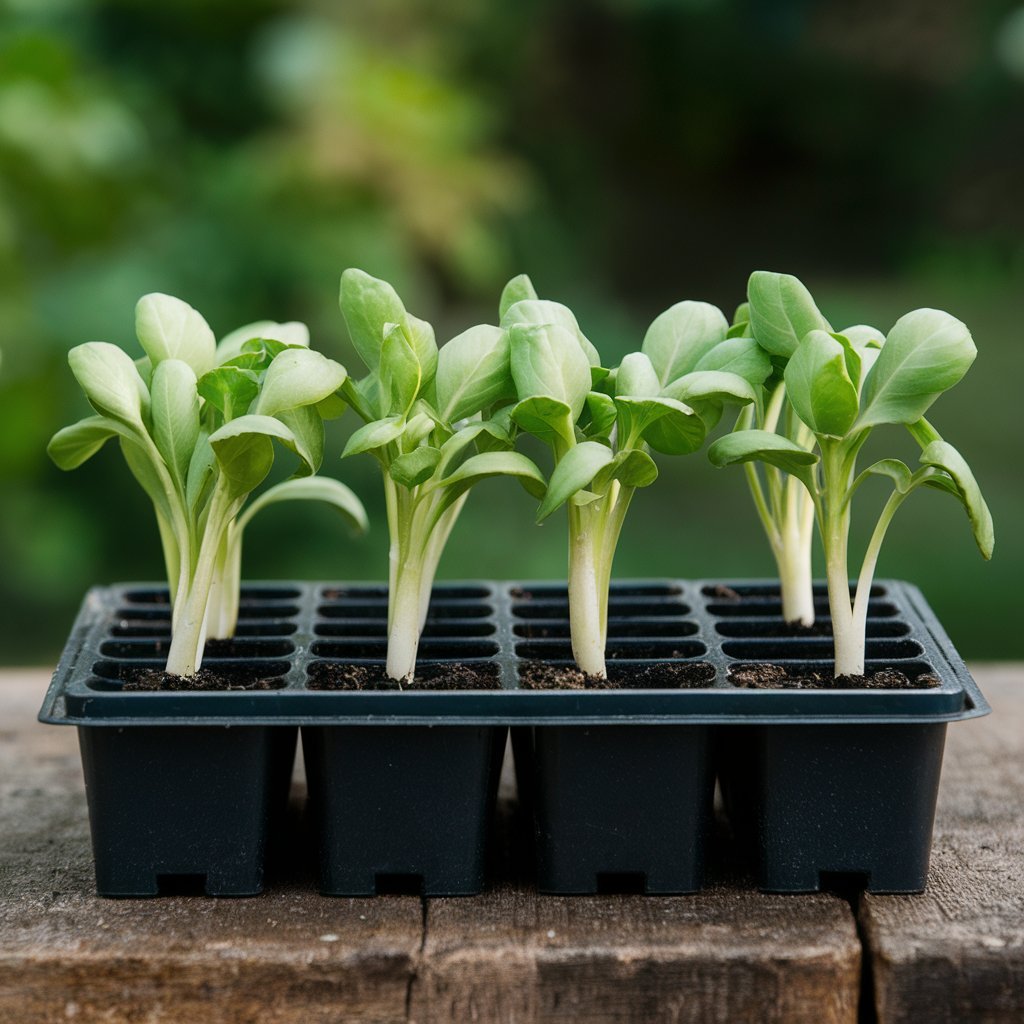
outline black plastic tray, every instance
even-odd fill
[[[777,586],[773,581],[688,581],[667,579],[614,584],[610,604],[608,659],[614,674],[657,660],[705,662],[715,668],[714,678],[701,689],[520,690],[517,666],[532,659],[571,665],[565,586],[549,582],[518,583],[464,582],[437,586],[420,649],[419,668],[426,673],[443,660],[471,662],[500,680],[500,689],[481,691],[325,691],[308,688],[307,677],[325,663],[382,664],[385,653],[386,588],[374,584],[260,583],[244,587],[238,637],[226,650],[205,659],[204,666],[250,669],[281,684],[270,691],[122,692],[119,680],[137,667],[162,667],[170,634],[166,589],[153,584],[122,584],[89,591],[39,715],[43,722],[87,726],[160,724],[223,725],[439,724],[486,725],[597,724],[711,724],[829,722],[949,722],[987,714],[988,705],[918,589],[898,581],[879,581],[873,589],[868,624],[867,668],[896,667],[912,675],[929,671],[942,681],[936,688],[903,690],[749,690],[729,683],[730,667],[746,662],[773,662],[808,670],[831,671],[831,636],[789,636],[780,628]],[[827,601],[822,587],[816,587],[816,605],[827,624]]]

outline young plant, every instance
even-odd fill
[[[511,450],[514,437],[507,404],[514,394],[509,363],[509,338],[500,328],[488,325],[473,326],[437,350],[432,325],[408,313],[393,287],[356,269],[348,269],[341,277],[340,306],[354,346],[369,371],[360,381],[347,380],[342,394],[366,424],[352,435],[343,453],[345,457],[366,452],[375,456],[382,469],[390,537],[387,675],[401,684],[414,677],[419,642],[440,557],[472,485],[491,476],[515,476],[535,495],[543,494],[545,479],[530,459]]]
[[[814,433],[799,419],[786,397],[785,368],[802,337],[811,330],[832,330],[804,286],[794,277],[766,272],[754,272],[748,283],[748,301],[738,308],[731,333],[749,334],[772,358],[773,370],[757,400],[741,410],[735,430],[757,429],[773,433],[808,451],[814,447]],[[754,461],[744,464],[749,489],[777,565],[784,621],[810,627],[814,622],[812,551],[814,524],[814,504],[810,495],[798,480],[770,463],[763,466],[763,480]]]
[[[74,469],[91,457],[111,438],[117,438],[128,467],[153,503],[162,543],[172,604],[172,637],[166,669],[170,674],[189,675],[198,670],[212,620],[214,636],[231,635],[237,619],[240,551],[243,528],[256,511],[275,501],[312,497],[332,503],[358,525],[365,525],[365,514],[357,498],[339,482],[310,479],[323,458],[322,412],[337,412],[335,395],[347,376],[342,366],[309,349],[302,325],[257,324],[233,333],[218,346],[202,315],[181,300],[160,293],[143,296],[136,308],[136,333],[146,356],[136,360],[113,344],[93,341],[70,350],[68,363],[96,414],[57,432],[47,451],[61,469]],[[273,465],[275,439],[300,457],[299,478],[271,488],[242,512],[250,495],[265,479]],[[276,333],[290,342],[259,336]]]
[[[555,465],[537,517],[540,523],[564,504],[568,507],[569,539],[568,585],[572,649],[579,669],[589,676],[606,677],[605,655],[610,577],[617,542],[634,492],[656,480],[659,471],[649,452],[680,455],[698,451],[726,405],[755,402],[754,384],[760,384],[772,370],[768,358],[750,337],[727,337],[729,324],[718,308],[702,302],[680,302],[659,316],[648,329],[641,351],[626,356],[613,374],[601,368],[599,354],[582,333],[573,313],[564,305],[538,299],[527,278],[512,281],[502,301],[502,324],[510,338],[512,372],[518,401],[511,413],[515,423],[551,447]]]
[[[718,439],[708,451],[712,462],[718,466],[759,461],[793,476],[810,494],[823,547],[834,641],[836,677],[862,676],[865,668],[865,632],[869,598],[880,547],[895,512],[911,493],[926,486],[953,494],[966,508],[978,547],[986,559],[991,557],[994,540],[991,516],[966,460],[922,418],[939,395],[959,382],[975,358],[976,350],[967,326],[946,312],[920,308],[901,317],[886,336],[870,328],[856,327],[839,334],[811,325],[794,344],[784,374],[787,398],[794,412],[815,438],[812,451],[790,439],[762,429],[742,430]],[[862,484],[874,476],[890,481],[893,488],[872,531],[851,600],[848,552],[852,499]],[[920,467],[915,472],[897,458],[882,459],[858,473],[856,467],[859,452],[876,427],[888,424],[904,424],[921,446]],[[766,316],[776,325],[805,325],[809,296],[805,289],[783,284],[767,302]]]

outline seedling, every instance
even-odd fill
[[[718,308],[702,302],[680,302],[659,316],[648,329],[641,351],[626,356],[614,374],[600,367],[600,355],[580,330],[575,315],[564,305],[539,299],[526,277],[510,283],[502,300],[502,324],[510,337],[512,373],[518,401],[511,414],[517,424],[552,448],[555,465],[537,517],[540,523],[564,504],[568,507],[570,632],[576,665],[587,675],[606,678],[605,656],[610,576],[619,535],[635,490],[653,483],[659,472],[649,450],[682,456],[699,450],[727,404],[754,403],[755,386],[770,374],[770,360],[750,337],[727,337],[729,324]]]
[[[191,675],[200,667],[207,635],[226,636],[233,632],[237,620],[241,534],[254,513],[274,502],[302,497],[329,501],[359,526],[365,526],[365,514],[356,496],[339,482],[311,478],[323,458],[322,413],[338,412],[336,393],[347,376],[344,367],[311,350],[302,325],[257,324],[233,333],[218,346],[204,318],[184,301],[163,294],[144,295],[136,307],[136,332],[146,356],[136,360],[114,344],[93,341],[70,350],[68,363],[96,414],[57,432],[47,451],[60,468],[70,470],[84,463],[111,438],[117,438],[128,467],[153,503],[163,548],[172,605],[172,637],[166,668],[170,674]],[[298,478],[271,488],[243,510],[250,495],[267,477],[274,460],[274,439],[299,456]]]
[[[758,461],[779,469],[799,481],[811,498],[823,547],[835,649],[835,676],[863,676],[868,602],[880,548],[893,515],[911,493],[926,486],[953,494],[966,509],[977,545],[985,559],[991,558],[994,541],[992,518],[966,460],[922,418],[935,400],[962,378],[977,355],[967,326],[946,312],[922,308],[902,316],[887,335],[863,326],[836,333],[807,322],[809,294],[796,279],[773,274],[775,285],[767,316],[793,344],[784,375],[787,398],[794,412],[814,437],[814,451],[788,438],[763,429],[740,430],[717,440],[708,451],[712,462],[720,466]],[[889,480],[893,487],[868,542],[852,599],[850,592],[848,543],[853,495],[872,476]],[[857,473],[856,464],[860,450],[876,427],[904,423],[921,447],[920,466],[915,472],[899,459],[886,458]]]
[[[741,409],[735,430],[757,429],[776,434],[809,451],[815,446],[814,434],[796,414],[786,397],[785,368],[803,335],[813,329],[832,330],[803,285],[791,276],[755,271],[748,284],[748,301],[738,308],[731,333],[750,334],[772,358],[772,371],[756,401]],[[750,492],[777,565],[784,621],[808,627],[814,624],[812,553],[814,522],[814,503],[809,493],[797,479],[770,464],[763,464],[763,480],[756,463],[750,461],[744,465]]]
[[[491,476],[515,476],[537,497],[544,492],[545,478],[529,458],[511,450],[514,440],[508,405],[514,393],[510,369],[508,335],[496,326],[480,325],[463,332],[438,350],[431,325],[407,312],[392,286],[357,269],[348,269],[341,277],[340,304],[354,347],[369,371],[360,381],[346,380],[342,394],[366,424],[352,435],[342,455],[371,453],[382,469],[390,537],[387,675],[401,684],[414,677],[420,635],[425,624],[433,583],[442,552],[472,486]]]

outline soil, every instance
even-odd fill
[[[246,691],[267,690],[280,688],[281,682],[262,678],[253,679],[251,675],[243,673],[219,672],[202,668],[194,674],[186,676],[174,675],[161,670],[151,669],[142,669],[123,680],[122,691]]]
[[[785,666],[767,664],[752,664],[732,669],[729,680],[736,686],[754,689],[925,689],[940,686],[939,680],[930,674],[922,674],[913,679],[896,669],[883,669],[868,675],[845,675],[837,677],[818,673],[811,673],[793,676]]]
[[[543,662],[527,662],[520,671],[520,683],[523,689],[536,690],[556,690],[560,689],[583,690],[646,689],[690,689],[707,687],[714,680],[715,668],[707,663],[694,663],[660,662],[647,665],[609,666],[609,678],[589,676],[572,667],[550,665]]]
[[[500,678],[493,665],[485,667],[461,663],[453,663],[421,669],[419,674],[410,682],[401,685],[386,675],[383,666],[321,663],[314,666],[315,673],[311,670],[307,685],[312,690],[371,691],[406,690],[435,691],[468,690],[493,690],[501,688]]]

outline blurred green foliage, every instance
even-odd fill
[[[971,325],[981,356],[966,381],[936,405],[934,420],[974,466],[997,519],[996,560],[981,563],[956,504],[931,495],[916,497],[895,521],[879,572],[918,581],[968,657],[1021,657],[1016,585],[1023,564],[1020,402],[1024,222],[1024,6],[1008,0],[891,0],[887,3],[727,0],[578,0],[574,3],[383,0],[364,5],[275,0],[0,0],[0,617],[2,662],[26,663],[55,657],[83,591],[91,582],[159,576],[161,556],[149,510],[113,449],[74,475],[57,472],[43,454],[50,433],[84,411],[64,361],[69,346],[97,338],[130,345],[134,301],[147,290],[169,291],[199,307],[218,333],[257,318],[305,320],[320,350],[355,365],[335,302],[339,271],[351,264],[393,281],[416,313],[437,322],[441,338],[495,315],[504,279],[526,269],[544,293],[570,303],[601,350],[616,358],[637,344],[653,315],[684,296],[715,301],[731,312],[755,266],[794,272],[807,282],[834,323],[872,322],[886,330],[901,312],[924,304],[945,307]],[[739,474],[715,470],[699,458],[662,461],[666,484],[638,497],[616,562],[617,575],[767,575],[772,564]],[[474,492],[442,564],[441,576],[556,576],[564,569],[566,541],[559,523],[533,527],[534,504],[513,482],[495,481]],[[254,522],[247,544],[247,576],[385,577],[386,530],[353,542],[328,510],[292,506]],[[354,486],[381,523],[381,488],[371,461],[336,459],[354,418],[331,425],[326,470]]]

